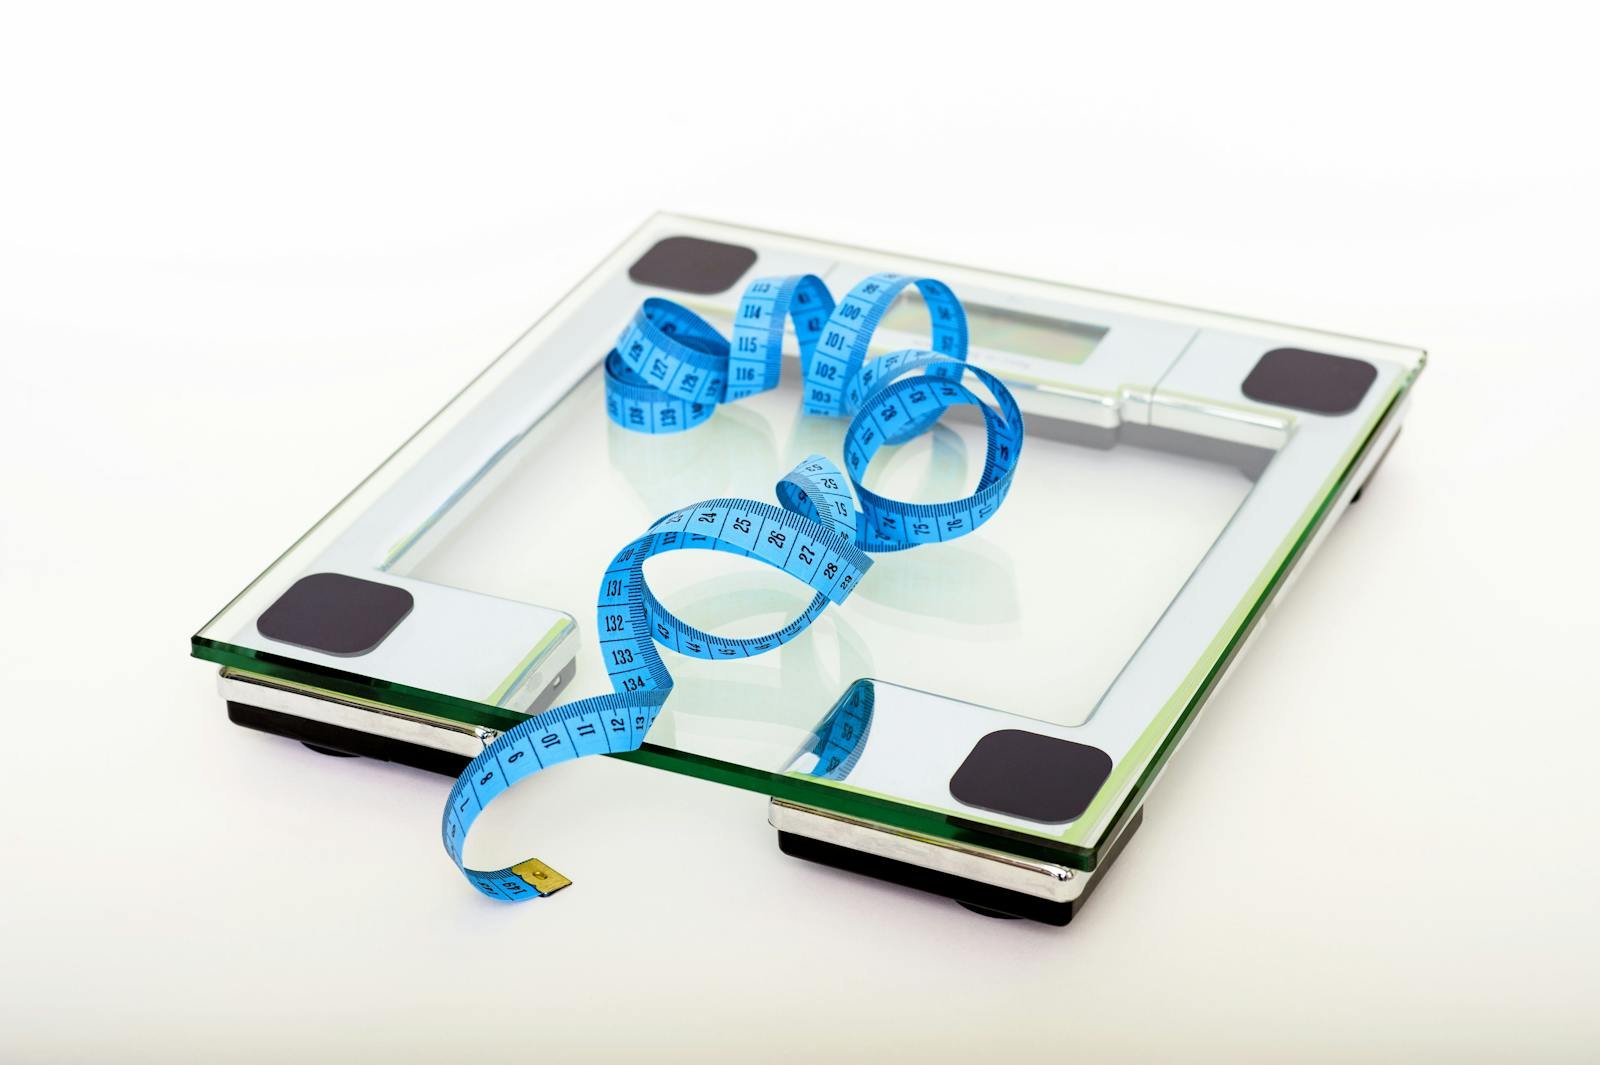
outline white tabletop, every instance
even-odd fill
[[[0,44],[9,162],[0,179],[0,666],[8,725],[0,758],[0,1057],[7,1061],[372,1060],[719,1061],[1096,1059],[1579,1059],[1600,1041],[1596,750],[1600,743],[1596,298],[1592,64],[1573,28],[1466,24],[1458,13],[1268,26],[1257,16],[1095,16],[953,28],[927,13],[874,17],[851,61],[748,60],[791,12],[738,6],[714,16],[533,15],[502,22],[274,12],[271,23],[215,22],[213,13],[46,15]],[[484,847],[544,856],[577,882],[552,902],[511,909],[477,898],[442,855],[436,831],[447,779],[369,761],[337,760],[228,724],[210,666],[187,658],[187,637],[655,207],[1427,346],[1432,356],[1399,446],[1266,626],[1149,801],[1146,824],[1069,929],[984,919],[938,899],[782,857],[760,796],[602,758],[563,767],[517,789],[483,823]],[[655,51],[672,26],[705,35],[674,64]],[[947,50],[954,31],[971,65],[919,76]],[[857,11],[854,4],[808,19],[813,34]]]

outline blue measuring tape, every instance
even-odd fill
[[[817,760],[809,775],[823,779],[842,780],[847,777],[858,761],[869,737],[875,702],[875,690],[872,680],[863,677],[853,684],[817,728],[807,751]]]
[[[851,418],[844,436],[843,469],[821,455],[810,455],[776,483],[777,505],[739,498],[713,498],[669,513],[615,555],[602,577],[596,612],[600,648],[614,691],[541,712],[503,733],[469,764],[453,787],[443,816],[442,839],[451,858],[477,890],[495,899],[518,902],[551,894],[571,882],[536,858],[494,871],[470,870],[463,861],[464,839],[480,812],[503,790],[539,770],[582,755],[631,751],[640,747],[674,686],[658,648],[706,660],[749,658],[777,648],[802,633],[830,603],[843,604],[873,564],[870,555],[966,536],[993,516],[1009,489],[1023,442],[1023,420],[1012,395],[997,377],[967,362],[966,312],[948,286],[935,280],[881,272],[861,281],[837,305],[822,280],[810,275],[758,279],[741,296],[731,341],[690,310],[663,298],[646,299],[604,361],[609,418],[625,428],[646,433],[682,432],[704,422],[718,406],[774,388],[780,382],[786,326],[791,323],[799,345],[806,414]],[[646,559],[673,550],[714,550],[754,558],[789,574],[813,589],[813,599],[792,622],[766,636],[729,639],[684,623],[654,597],[642,573]],[[861,482],[874,455],[883,447],[905,443],[933,426],[950,407],[971,404],[981,412],[987,439],[984,466],[973,495],[949,503],[921,504],[888,499],[865,488]],[[815,776],[840,780],[858,757],[872,713],[872,685],[859,681],[817,730]],[[930,318],[932,349],[897,351],[868,360],[869,343],[884,314],[903,290],[916,286]],[[967,386],[968,376],[985,386],[991,403]]]

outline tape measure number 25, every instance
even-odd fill
[[[451,790],[442,825],[444,847],[471,884],[488,897],[519,902],[552,894],[571,882],[535,858],[491,872],[467,868],[463,845],[474,820],[493,798],[524,777],[574,757],[634,750],[641,745],[674,686],[659,649],[691,657],[717,660],[752,657],[779,647],[804,631],[829,604],[843,604],[874,564],[871,555],[964,537],[995,515],[1010,486],[1024,439],[1020,410],[1003,382],[967,361],[966,313],[948,286],[935,280],[882,272],[860,282],[837,304],[821,279],[811,275],[759,279],[744,290],[731,341],[693,312],[666,299],[646,299],[605,361],[607,414],[623,428],[648,433],[686,432],[709,418],[716,407],[775,387],[781,378],[783,337],[790,323],[799,342],[805,414],[850,419],[843,435],[843,470],[823,455],[810,455],[776,483],[776,504],[736,498],[713,498],[671,512],[617,552],[600,580],[596,630],[614,692],[543,711],[503,733],[470,763]],[[808,585],[815,594],[798,617],[766,636],[733,639],[702,631],[681,620],[655,598],[642,575],[645,559],[675,550],[716,550],[758,559]],[[861,480],[878,449],[907,442],[932,427],[949,407],[972,404],[982,413],[987,441],[982,473],[972,496],[931,505],[893,500],[865,489]],[[919,290],[931,322],[932,349],[897,351],[867,360],[870,340],[887,308],[911,284]],[[985,386],[987,401],[968,386],[971,378]]]

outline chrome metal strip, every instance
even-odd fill
[[[778,830],[1059,903],[1074,901],[1086,890],[1094,874],[1043,861],[1015,856],[996,850],[924,837],[899,829],[773,798],[769,806],[769,823]]]
[[[346,698],[333,693],[302,689],[239,670],[226,668],[219,671],[218,689],[223,699],[285,714],[471,758],[482,752],[485,745],[499,735],[498,730],[462,723],[376,703]]]

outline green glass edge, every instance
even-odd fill
[[[614,754],[610,757],[680,773],[890,826],[932,838],[993,849],[1090,871],[1097,856],[1094,851],[1023,833],[1015,833],[1000,825],[989,826],[904,800],[885,797],[862,789],[837,787],[835,782],[769,772],[647,743],[638,751]]]
[[[743,766],[651,744],[612,757],[879,822],[936,839],[987,847],[1091,871],[1097,866],[1104,841],[1115,838],[1120,827],[1135,810],[1289,570],[1314,535],[1375,438],[1376,431],[1413,382],[1420,367],[1399,380],[1300,523],[1300,530],[1279,547],[1277,566],[1265,572],[1231,616],[1227,626],[1189,676],[1116,767],[1082,817],[1060,837],[1047,837],[948,813],[839,782],[823,781]],[[524,720],[524,714],[344,671],[307,669],[305,665],[195,634],[191,653],[197,658],[354,697],[372,699],[376,691],[384,693],[383,702],[501,731]],[[1080,842],[1133,772],[1141,775],[1093,846]]]
[[[1059,837],[1065,842],[1078,843],[1091,832],[1129,776],[1138,771],[1138,780],[1121,802],[1117,812],[1099,835],[1101,841],[1117,838],[1122,826],[1132,817],[1210,694],[1247,639],[1291,569],[1322,526],[1332,508],[1374,442],[1377,432],[1414,382],[1420,366],[1400,378],[1341,461],[1339,469],[1326,480],[1318,499],[1301,519],[1299,531],[1278,548],[1275,565],[1266,570],[1230,616],[1224,628],[1178,689],[1114,768],[1083,815]]]
[[[637,751],[616,753],[611,757],[695,777],[868,820],[880,822],[935,838],[993,848],[1088,870],[1095,855],[1082,847],[1065,848],[1052,841],[1010,832],[1002,825],[987,832],[937,811],[909,806],[903,801],[863,792],[841,792],[818,780],[795,778],[647,743]],[[193,639],[193,657],[312,689],[415,710],[451,720],[503,730],[525,719],[522,714],[332,670],[327,676],[290,665],[287,661],[197,636]]]
[[[497,706],[511,693],[526,682],[528,675],[543,661],[559,640],[576,631],[576,623],[569,618],[563,616],[535,645],[519,662],[488,697],[489,701]]]
[[[191,641],[191,654],[196,658],[333,693],[371,700],[435,715],[449,720],[501,730],[509,729],[526,717],[511,710],[429,691],[394,682],[325,667],[312,668],[305,664],[195,634]]]

